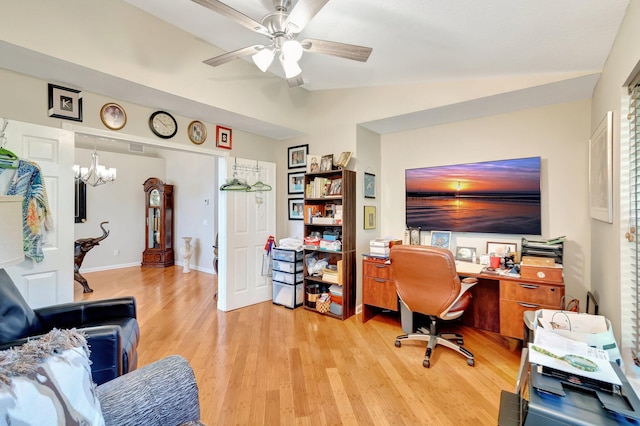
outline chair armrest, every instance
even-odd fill
[[[132,425],[136,424],[155,425],[176,425],[186,422],[199,420],[200,414],[197,385],[193,371],[187,360],[177,354],[160,360],[110,381],[97,387],[97,395],[100,401],[106,425]]]
[[[112,319],[121,318],[136,318],[136,303],[135,298],[131,297],[122,298],[70,303],[55,305],[34,310],[45,329],[49,330],[53,328],[79,328],[86,324],[98,323]]]
[[[116,325],[105,325],[77,329],[85,334],[90,351],[91,369],[93,381],[99,385],[122,375],[124,370],[122,352],[122,347],[121,328]]]
[[[122,375],[123,369],[121,327],[114,325],[107,325],[82,328],[76,329],[85,334],[90,351],[91,368],[93,381],[98,384],[104,383],[117,377]],[[7,342],[0,345],[0,350],[21,346],[28,341],[42,337],[45,334],[41,334]]]

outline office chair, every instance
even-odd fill
[[[461,346],[464,344],[462,335],[453,333],[437,334],[436,329],[437,319],[452,320],[460,317],[473,298],[467,290],[477,283],[477,278],[467,278],[461,281],[457,274],[454,257],[449,250],[427,246],[405,245],[396,245],[390,250],[391,268],[396,285],[397,292],[401,300],[403,331],[409,331],[404,322],[412,318],[414,312],[430,316],[430,325],[429,330],[421,328],[415,333],[412,324],[409,333],[396,337],[395,346],[400,348],[402,340],[418,340],[428,342],[423,364],[426,368],[430,367],[430,357],[437,344],[450,348],[466,357],[468,365],[474,366],[474,355]]]

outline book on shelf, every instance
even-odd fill
[[[323,209],[321,205],[309,204],[305,204],[304,207],[304,213],[303,211],[304,218],[304,222],[307,223],[312,223],[312,218],[314,218],[318,216],[322,216],[324,213]]]
[[[343,206],[340,204],[335,204],[334,207],[334,214],[335,224],[342,224],[343,216]]]
[[[323,269],[323,273],[322,277],[323,281],[325,281],[337,284],[339,281],[339,276],[338,271],[339,270],[328,267],[324,268]]]
[[[313,224],[326,225],[330,225],[335,224],[335,222],[334,218],[330,217],[312,217],[311,223]]]

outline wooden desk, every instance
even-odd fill
[[[524,336],[523,316],[525,311],[529,311],[541,309],[559,309],[565,290],[564,283],[551,283],[545,281],[495,275],[477,274],[478,283],[469,290],[474,298],[462,317],[463,324],[474,327],[496,332],[504,336],[515,338],[522,340]]]
[[[541,309],[559,309],[565,290],[564,283],[552,283],[540,280],[526,279],[489,274],[477,274],[465,273],[460,276],[475,276],[479,282],[469,290],[473,296],[473,300],[462,317],[462,324],[494,332],[506,336],[522,340],[524,331],[523,316],[525,311]],[[398,300],[394,282],[391,278],[391,265],[364,257],[363,262],[363,302],[362,321],[366,322],[376,314],[376,310],[385,309],[398,311]]]

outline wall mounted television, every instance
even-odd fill
[[[541,235],[541,222],[540,157],[525,158],[407,169],[405,173],[406,195],[406,227],[419,227],[424,230],[438,230],[458,232]]]

